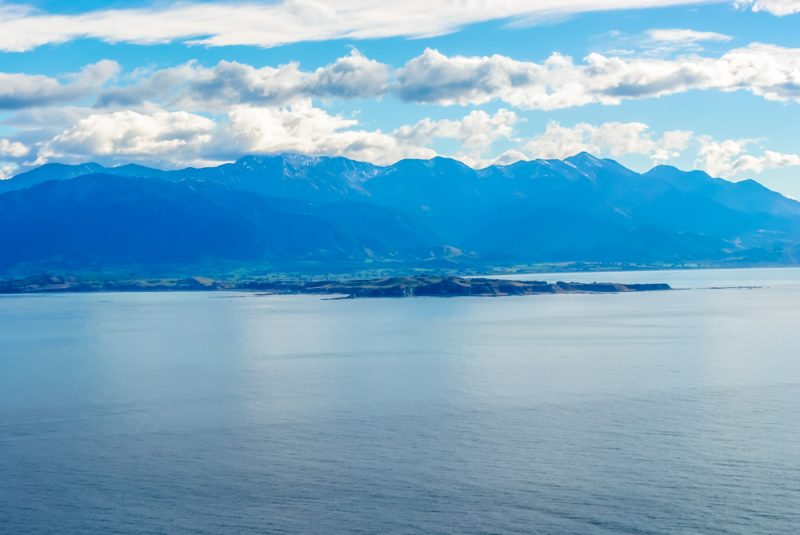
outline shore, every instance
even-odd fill
[[[12,294],[98,292],[187,291],[248,291],[272,294],[298,294],[339,295],[355,298],[434,296],[443,297],[468,296],[498,296],[579,293],[614,293],[671,290],[670,286],[664,283],[632,284],[593,282],[589,283],[567,282],[522,281],[487,278],[466,278],[455,276],[428,276],[396,277],[335,281],[330,280],[314,281],[281,281],[261,279],[235,280],[217,280],[200,277],[175,279],[95,280],[46,275],[0,282],[0,294]]]

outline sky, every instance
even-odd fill
[[[615,159],[639,172],[663,163],[735,180],[754,179],[789,196],[800,198],[800,0],[405,0],[399,3],[376,0],[180,1],[52,0],[18,3],[0,0],[0,179],[48,162],[122,164],[132,162],[164,168],[217,165],[250,154],[293,152],[315,155],[341,155],[382,165],[406,158],[454,157],[476,168],[538,158],[563,158],[583,151]]]

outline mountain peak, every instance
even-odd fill
[[[453,158],[441,156],[436,156],[428,161],[433,165],[439,165],[444,166],[449,168],[453,168],[461,170],[472,170],[472,168],[463,162],[459,160]]]
[[[255,169],[264,167],[266,165],[273,164],[287,160],[287,156],[297,157],[294,159],[299,159],[301,155],[288,155],[284,153],[276,153],[274,154],[252,154],[243,156],[237,159],[234,163],[235,166],[247,169]]]
[[[0,193],[13,190],[29,187],[38,183],[50,180],[64,180],[88,174],[103,172],[105,169],[102,165],[92,162],[73,165],[59,163],[47,163],[39,167],[34,168],[6,180],[0,181]]]
[[[654,178],[666,181],[676,187],[683,188],[695,188],[713,181],[722,179],[715,179],[705,172],[699,170],[687,171],[683,171],[673,166],[667,165],[659,165],[644,173],[645,178]]]
[[[593,180],[597,178],[600,173],[605,174],[610,173],[628,176],[633,176],[638,174],[616,161],[611,159],[597,157],[589,153],[584,151],[563,160],[563,164],[572,167],[585,176]]]
[[[436,252],[446,245],[466,252],[460,259],[447,254],[447,261],[484,263],[488,265],[565,261],[661,263],[724,260],[735,243],[737,258],[745,251],[753,261],[793,261],[800,256],[800,204],[749,182],[731,183],[696,172],[686,173],[667,166],[656,167],[643,177],[610,159],[582,153],[564,160],[538,160],[477,170],[451,158],[406,159],[384,168],[342,157],[317,157],[294,154],[250,155],[230,164],[194,170],[158,171],[139,166],[47,166],[11,179],[0,195],[0,270],[30,265],[80,266],[96,260],[111,266],[172,260],[186,266],[196,266],[206,258],[219,258],[239,266],[270,264],[296,267],[295,262],[339,262],[350,267],[366,260],[411,267],[445,260]],[[130,256],[132,249],[148,253],[137,259]],[[108,236],[126,236],[109,241]]]
[[[709,174],[704,171],[700,170],[684,171],[674,166],[665,164],[661,164],[656,166],[649,170],[646,174],[651,174],[655,175],[658,174],[662,175],[669,174],[690,174],[696,177],[712,178]]]
[[[584,151],[564,159],[564,162],[569,163],[578,167],[603,167],[609,160],[599,158],[585,151]]]

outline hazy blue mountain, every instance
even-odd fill
[[[218,167],[164,171],[135,165],[106,168],[93,163],[73,166],[49,164],[0,183],[0,267],[7,268],[37,262],[76,265],[89,261],[101,264],[197,263],[217,259],[242,265],[307,261],[322,264],[373,262],[412,267],[444,261],[474,266],[555,261],[658,263],[797,262],[800,249],[800,204],[751,181],[729,182],[698,171],[686,172],[663,165],[641,175],[611,160],[583,153],[564,160],[537,160],[475,170],[454,159],[406,160],[384,167],[342,158],[293,155],[251,156]]]
[[[228,164],[212,169],[178,171],[178,175],[184,178],[201,178],[258,193],[279,197],[296,198],[317,202],[331,202],[339,200],[355,200],[366,196],[361,186],[379,172],[380,168],[364,162],[358,162],[341,157],[313,157],[291,154],[274,156],[248,156],[240,159],[232,164]]]
[[[434,240],[410,221],[390,208],[368,205],[352,207],[343,203],[317,206],[298,201],[261,196],[201,181],[170,181],[99,174],[92,174],[68,180],[57,180],[0,195],[0,270],[22,265],[74,269],[155,266],[188,266],[207,265],[217,259],[244,266],[262,262],[273,266],[306,261],[336,263],[368,260],[375,256],[410,260],[412,255],[429,256]],[[369,222],[377,233],[373,237],[364,231],[363,221]],[[354,220],[350,213],[359,213],[359,221]]]
[[[41,183],[54,180],[65,180],[89,174],[105,172],[105,168],[101,165],[96,163],[87,163],[76,165],[68,165],[56,163],[50,163],[38,167],[7,180],[0,180],[0,193],[26,188]]]
[[[103,174],[119,176],[150,178],[167,178],[171,176],[170,172],[135,164],[128,164],[116,167],[105,167],[97,163],[91,162],[75,165],[71,165],[56,163],[49,163],[20,174],[8,180],[0,180],[0,194],[33,186],[40,183],[57,180],[66,180],[91,174]],[[176,174],[175,179],[180,178]]]
[[[800,216],[800,203],[785,197],[752,180],[745,180],[738,182],[731,182],[718,178],[712,178],[707,173],[700,171],[685,172],[671,166],[662,165],[654,168],[643,175],[645,178],[659,179],[669,183],[681,191],[698,193],[732,209],[750,213],[766,213],[772,215],[782,215],[792,217]]]

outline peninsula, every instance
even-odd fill
[[[501,296],[576,293],[614,293],[671,290],[670,285],[663,283],[640,284],[556,282],[512,280],[485,278],[467,278],[455,276],[435,276],[431,275],[354,280],[294,281],[266,280],[217,280],[200,277],[178,279],[116,280],[100,281],[48,275],[0,282],[0,293],[13,294],[28,293],[78,292],[202,291],[212,291],[219,290],[256,292],[262,294],[310,294],[343,296],[354,298],[433,296],[438,297],[473,296]]]

